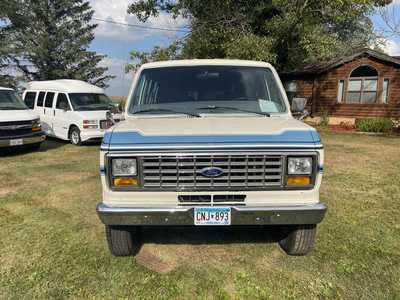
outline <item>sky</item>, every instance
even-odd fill
[[[109,68],[108,72],[117,77],[109,82],[110,86],[106,91],[110,96],[126,96],[131,84],[133,75],[124,73],[125,65],[130,62],[129,52],[133,50],[144,51],[149,51],[155,46],[166,46],[176,39],[181,38],[185,33],[179,32],[152,30],[147,30],[94,20],[98,25],[95,32],[95,38],[91,45],[91,49],[99,53],[107,55],[107,57],[102,61],[102,65]],[[95,12],[93,17],[111,21],[124,23],[144,25],[152,27],[165,28],[185,28],[187,21],[181,18],[175,19],[166,14],[162,14],[156,18],[151,18],[144,24],[138,21],[135,16],[127,14],[127,6],[136,0],[120,0],[116,1],[104,0],[89,0]],[[391,36],[387,38],[384,50],[391,55],[400,55],[400,37]],[[377,31],[385,31],[387,28],[378,11],[371,16],[371,18]],[[390,8],[392,12],[399,15],[398,19],[400,23],[400,0],[395,0]]]

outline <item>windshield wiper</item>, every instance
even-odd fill
[[[270,117],[270,114],[265,112],[255,111],[242,109],[234,107],[223,106],[219,106],[209,105],[210,106],[196,108],[198,109],[196,110],[209,110],[222,109],[238,111],[249,113],[257,114],[259,115],[263,115],[267,117]]]
[[[189,112],[176,111],[171,109],[153,108],[152,109],[148,109],[140,110],[134,112],[131,114],[137,114],[150,112],[154,112],[158,111],[163,112],[168,112],[176,114],[183,114],[188,115],[194,117],[202,117],[198,114]]]

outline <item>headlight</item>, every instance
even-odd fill
[[[308,175],[312,173],[312,157],[289,157],[288,160],[288,174],[291,175],[301,175],[306,174]]]
[[[122,158],[120,159],[113,159],[112,162],[112,175],[115,176],[136,176],[137,174],[137,160],[134,158]]]
[[[41,131],[41,126],[40,119],[34,119],[36,120],[32,120],[32,131]]]

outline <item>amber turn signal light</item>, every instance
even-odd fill
[[[287,186],[297,186],[310,185],[311,183],[311,178],[308,176],[289,176],[287,179]]]
[[[113,181],[114,186],[137,186],[138,184],[138,180],[134,178],[122,177],[118,178],[114,178]]]

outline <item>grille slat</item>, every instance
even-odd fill
[[[169,155],[153,156],[146,156],[141,158],[141,165],[143,177],[143,186],[146,188],[169,188],[177,190],[183,189],[188,190],[195,190],[199,189],[204,190],[242,188],[248,189],[253,188],[265,188],[282,185],[283,177],[283,157],[275,155],[261,155],[257,154],[241,155],[200,155],[178,156]],[[222,175],[212,178],[206,177],[201,174],[202,170],[208,167],[218,167],[223,171]]]

